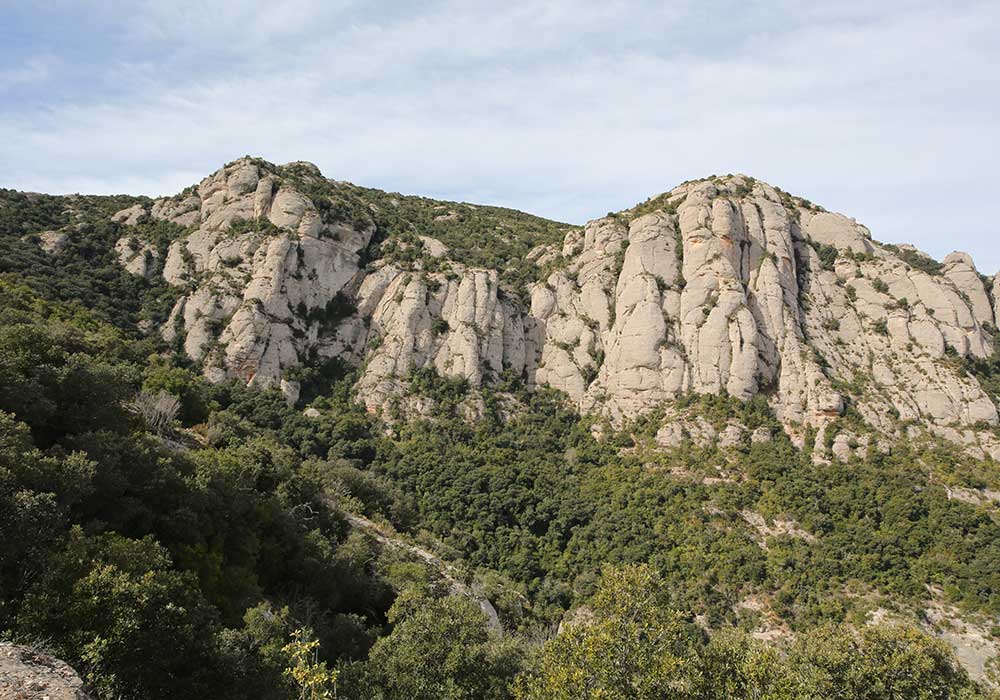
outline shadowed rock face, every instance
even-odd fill
[[[917,251],[877,244],[864,226],[742,175],[689,182],[638,207],[567,231],[562,246],[539,246],[528,257],[540,273],[522,289],[503,288],[500,270],[468,267],[437,240],[422,237],[423,258],[408,266],[380,258],[374,221],[332,219],[315,194],[335,185],[307,163],[280,167],[245,158],[218,171],[184,194],[120,212],[114,218],[128,226],[147,216],[187,226],[187,234],[172,243],[162,269],[163,277],[186,290],[162,331],[165,338],[178,341],[211,380],[236,377],[254,386],[279,386],[293,400],[299,389],[285,371],[304,362],[339,357],[362,367],[359,396],[372,410],[383,408],[406,391],[411,370],[428,367],[478,387],[505,371],[523,377],[530,386],[551,386],[566,392],[581,410],[602,414],[617,424],[684,392],[726,394],[746,400],[762,392],[790,432],[828,423],[851,403],[874,428],[889,433],[910,420],[973,449],[1000,455],[995,438],[972,427],[998,424],[997,408],[974,379],[960,370],[955,358],[990,356],[997,319],[997,279],[989,292],[968,254],[952,253],[941,263],[921,264]],[[144,245],[126,236],[118,247],[124,265],[137,274],[148,274],[157,261],[144,253],[141,267],[133,254]],[[329,323],[330,308],[346,298],[354,302],[352,312]]]

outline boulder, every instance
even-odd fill
[[[44,252],[52,254],[62,251],[70,241],[70,235],[63,231],[46,231],[38,234],[38,245]]]

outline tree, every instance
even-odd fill
[[[154,395],[145,391],[140,391],[129,404],[129,409],[141,417],[150,431],[158,435],[164,435],[170,432],[178,413],[180,403],[178,398],[161,390]]]
[[[499,700],[510,697],[509,685],[520,668],[521,654],[516,644],[491,637],[487,629],[485,616],[475,603],[464,597],[451,596],[438,599],[428,598],[410,589],[401,594],[388,616],[394,625],[391,634],[376,641],[363,668],[362,696],[378,700]]]
[[[516,697],[520,700],[602,700],[612,698],[626,700],[659,700],[676,696],[685,686],[684,634],[679,616],[667,606],[668,593],[662,579],[647,565],[633,565],[619,568],[606,568],[592,604],[593,619],[578,621],[546,644],[537,671],[523,678],[517,688]]]
[[[64,550],[50,561],[48,569],[28,593],[18,613],[15,626],[23,639],[52,640],[63,658],[80,659],[86,679],[102,698],[126,697],[142,700],[211,696],[226,681],[218,666],[212,645],[217,626],[214,613],[201,596],[193,576],[172,570],[167,552],[151,538],[132,540],[116,534],[88,537],[75,527]]]
[[[690,700],[717,700],[721,698],[738,698],[742,700],[791,700],[796,697],[796,687],[780,653],[776,648],[764,645],[745,633],[732,630],[716,632],[708,643],[696,653],[689,694]]]
[[[204,381],[191,370],[167,365],[160,361],[147,370],[143,385],[143,392],[154,395],[164,392],[177,398],[178,404],[177,416],[184,426],[189,426],[204,422],[209,418],[211,406],[206,396]]]
[[[864,700],[936,700],[984,697],[957,662],[952,651],[945,642],[935,639],[912,627],[887,625],[864,626],[856,632],[844,627],[826,626],[818,628],[800,637],[789,652],[788,664],[796,676],[799,697],[858,698]]]

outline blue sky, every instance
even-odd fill
[[[407,193],[510,206],[575,223],[626,207],[693,177],[743,171],[866,223],[880,241],[911,242],[940,257],[955,249],[971,251],[983,273],[1000,270],[1000,196],[1000,3],[901,0],[821,2],[591,2],[584,0],[541,2],[352,2],[348,0],[250,0],[28,3],[0,1],[0,186],[51,192],[171,194],[247,152],[277,162],[312,160],[330,177]]]

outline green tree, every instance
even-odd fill
[[[789,652],[788,664],[795,675],[799,686],[797,698],[856,698],[860,700],[943,700],[955,698],[978,698],[987,697],[970,680],[945,642],[930,637],[917,629],[905,626],[877,625],[863,627],[855,632],[846,627],[823,626],[800,637]]]
[[[50,560],[48,570],[28,592],[17,616],[17,630],[25,639],[52,640],[61,656],[82,661],[82,673],[102,698],[128,697],[143,700],[192,697],[217,691],[216,684],[224,686],[213,648],[217,617],[198,592],[194,576],[172,570],[168,553],[151,538],[132,540],[113,534],[86,538],[78,527],[72,531],[65,550]]]
[[[183,425],[189,426],[206,421],[211,413],[204,381],[192,371],[184,368],[170,366],[160,362],[147,369],[142,387],[144,391],[154,395],[162,391],[178,398],[180,402],[180,410],[178,416]]]
[[[796,697],[797,688],[779,651],[775,648],[764,645],[743,632],[726,630],[716,633],[704,647],[697,652],[691,675],[690,700],[719,700],[723,699],[756,700],[791,700]]]
[[[676,696],[684,690],[686,666],[683,624],[678,615],[668,607],[668,593],[661,578],[646,564],[605,569],[599,588],[592,602],[592,619],[578,621],[546,644],[537,670],[518,683],[516,697],[521,700],[659,700]]]
[[[494,638],[487,630],[485,616],[475,603],[464,597],[452,596],[437,599],[418,594],[415,588],[402,593],[389,614],[392,632],[375,643],[363,668],[362,696],[377,700],[499,700],[510,697],[509,685],[520,668],[521,652],[515,643]]]

